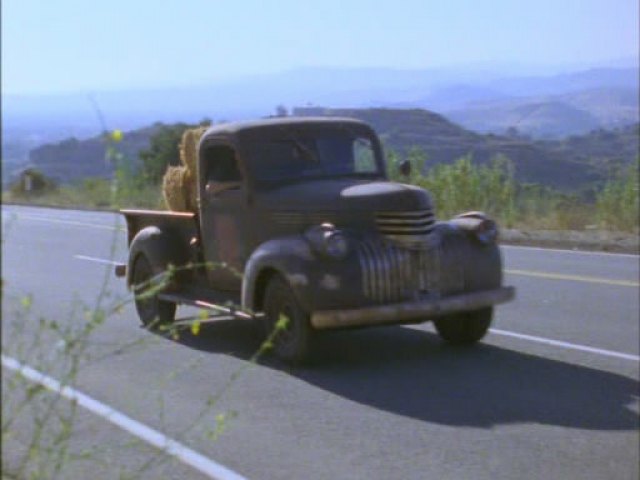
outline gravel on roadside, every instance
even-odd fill
[[[515,229],[501,229],[500,234],[500,241],[505,244],[576,250],[603,251],[607,252],[640,254],[640,238],[637,233],[605,231],[601,230],[567,231],[543,230],[530,231]]]

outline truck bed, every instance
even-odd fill
[[[197,217],[195,213],[191,212],[181,212],[157,210],[148,210],[124,209],[120,211],[125,217],[127,224],[127,237],[129,246],[137,233],[144,228],[150,226],[156,226],[162,228],[168,228],[175,232],[188,243],[194,238],[199,238],[199,231]]]

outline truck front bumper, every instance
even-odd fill
[[[345,310],[327,310],[314,312],[311,316],[311,325],[317,329],[325,329],[380,325],[385,324],[420,323],[439,317],[460,312],[476,310],[512,300],[515,295],[515,287],[507,286],[496,289],[453,295],[442,298],[434,298],[411,302],[406,302],[362,308]]]

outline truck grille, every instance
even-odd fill
[[[457,249],[436,247],[425,249],[408,249],[383,241],[364,241],[359,244],[357,250],[360,263],[364,296],[375,303],[381,304],[415,300],[430,296],[439,296],[462,291],[464,287],[464,262]]]
[[[439,266],[439,256],[437,251],[417,250],[406,249],[380,242],[367,241],[359,244],[358,253],[362,276],[364,296],[378,303],[387,303],[415,299],[428,294],[434,294],[438,291]]]
[[[376,212],[375,217],[376,223],[379,231],[385,238],[399,245],[409,248],[425,248],[427,239],[435,225],[435,216],[432,210],[419,210],[415,211],[389,212]]]

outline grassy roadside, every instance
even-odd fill
[[[16,194],[8,191],[2,192],[2,204],[17,204],[48,207],[55,207],[79,209],[106,210],[113,210],[117,208],[128,207],[156,209],[164,209],[165,207],[159,187],[148,185],[141,185],[118,193],[118,205],[114,205],[110,182],[105,180],[97,179],[85,180],[80,186],[64,186],[34,195]]]
[[[424,151],[414,147],[404,157],[392,151],[387,152],[389,178],[394,181],[416,185],[430,191],[438,218],[447,219],[465,211],[480,210],[497,220],[502,229],[502,239],[504,243],[560,248],[638,253],[639,218],[640,214],[639,186],[640,160],[624,169],[613,172],[606,183],[581,192],[562,192],[543,185],[520,183],[514,179],[514,165],[508,158],[499,156],[485,164],[476,164],[469,155],[447,164],[440,164],[428,169],[424,168],[428,157]],[[58,186],[44,178],[39,179],[43,187],[36,191],[20,188],[22,184],[15,184],[2,193],[2,202],[51,207],[111,210],[122,208],[167,209],[162,193],[162,175],[169,160],[159,153],[174,154],[173,162],[180,161],[178,144],[181,132],[173,132],[173,136],[159,147],[146,153],[148,168],[138,172],[132,171],[127,159],[111,146],[107,150],[107,157],[117,168],[113,179],[88,178],[77,184]],[[413,167],[408,174],[402,175],[400,165],[407,160]],[[152,165],[155,176],[148,175]]]
[[[583,185],[579,191],[561,191],[545,185],[516,181],[516,165],[503,154],[483,163],[475,162],[471,153],[451,162],[428,166],[428,153],[417,147],[413,147],[402,154],[386,148],[388,177],[393,181],[419,186],[430,192],[438,219],[448,219],[464,211],[481,210],[497,221],[502,228],[515,231],[505,236],[508,241],[524,242],[543,237],[528,233],[542,231],[562,242],[565,238],[574,243],[576,238],[597,237],[598,241],[580,241],[581,245],[589,245],[593,248],[607,248],[607,238],[628,234],[637,236],[639,229],[640,205],[639,194],[640,156],[632,165],[612,167],[606,182]],[[33,168],[26,177],[13,183],[2,194],[3,203],[24,203],[32,205],[107,209],[124,208],[166,209],[161,190],[171,184],[163,181],[176,165],[188,166],[187,152],[195,159],[195,145],[188,134],[203,127],[181,124],[171,128],[167,127],[151,138],[150,148],[139,153],[142,164],[137,167],[114,146],[122,140],[122,132],[104,138],[107,143],[105,160],[114,166],[113,178],[87,178],[73,185],[59,185]],[[570,236],[553,232],[585,232]],[[413,166],[409,170],[400,167],[407,164]]]

